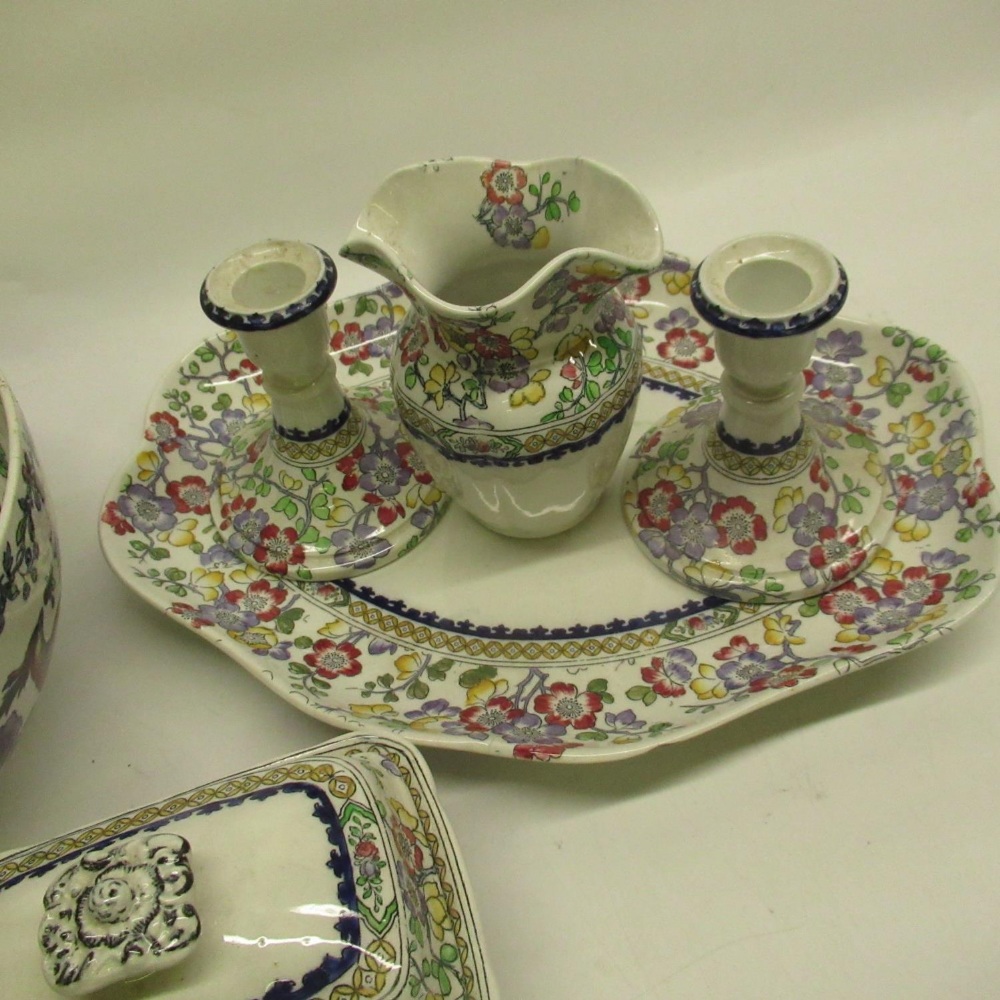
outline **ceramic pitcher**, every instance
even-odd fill
[[[640,381],[641,333],[618,288],[623,279],[652,272],[663,256],[662,238],[654,210],[637,190],[610,169],[584,159],[559,159],[517,164],[500,160],[462,158],[421,164],[396,171],[383,182],[362,212],[341,253],[401,285],[412,305],[400,327],[392,365],[392,385],[402,423],[433,477],[458,503],[489,528],[516,537],[539,537],[565,530],[580,521],[595,506],[624,449],[634,415]]]

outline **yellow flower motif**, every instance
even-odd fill
[[[840,645],[852,645],[865,642],[869,640],[870,636],[861,632],[855,626],[850,626],[840,630],[836,635],[836,642]]]
[[[199,567],[192,570],[190,574],[190,584],[192,588],[197,590],[206,601],[213,602],[218,598],[225,579],[223,572],[207,570]]]
[[[618,745],[624,745],[639,742],[641,738],[637,736],[620,735],[612,739],[611,743]]]
[[[511,396],[511,406],[520,406],[525,404],[534,405],[541,401],[545,395],[544,382],[551,374],[549,369],[539,369],[533,373],[527,385],[514,391]]]
[[[273,629],[260,626],[241,632],[229,631],[230,637],[256,651],[265,652],[276,646],[279,641],[279,636]]]
[[[286,489],[292,491],[297,491],[301,489],[303,485],[302,479],[292,477],[282,468],[279,472],[279,483]]]
[[[929,523],[910,513],[897,518],[893,525],[893,529],[898,533],[903,542],[921,541],[930,535],[931,528]]]
[[[882,387],[889,386],[894,381],[894,370],[892,364],[886,357],[880,355],[875,358],[876,369],[874,374],[867,379],[868,383],[876,387]]]
[[[573,358],[582,360],[592,347],[591,337],[583,329],[582,325],[578,325],[572,334],[562,341],[556,354],[556,360],[563,361],[569,358]]]
[[[431,928],[435,937],[439,941],[443,940],[446,932],[451,932],[454,928],[453,918],[445,902],[441,897],[437,884],[433,882],[426,882],[423,887],[429,915],[432,921]]]
[[[930,438],[935,429],[935,424],[922,413],[914,412],[909,415],[905,422],[893,422],[888,425],[889,430],[907,442],[907,453],[911,455],[930,447]]]
[[[420,505],[433,505],[443,500],[443,494],[433,480],[431,483],[425,484],[417,482],[410,486],[405,497],[406,506],[413,509]]]
[[[543,226],[536,230],[531,240],[531,245],[533,249],[544,249],[549,245],[550,239],[550,233],[547,227]]]
[[[243,588],[261,579],[264,574],[256,567],[246,564],[230,571],[228,575],[230,582],[239,588]]]
[[[270,407],[270,400],[267,394],[260,392],[256,392],[243,396],[242,401],[242,406],[251,414],[266,412]]]
[[[891,550],[880,546],[876,551],[872,560],[866,568],[866,574],[883,578],[895,578],[903,571],[904,563],[900,560],[894,559]]]
[[[656,469],[656,474],[659,480],[670,482],[674,484],[678,490],[685,490],[690,489],[692,485],[692,481],[687,471],[683,466],[676,464],[669,466],[665,464]]]
[[[693,271],[683,272],[670,271],[664,272],[661,276],[667,290],[671,295],[690,294],[690,288]]]
[[[866,473],[881,484],[884,480],[885,476],[885,470],[881,463],[879,454],[874,452],[867,452],[864,467]]]
[[[775,531],[779,533],[788,530],[788,516],[794,508],[804,502],[804,490],[800,487],[785,486],[780,489],[776,498],[773,509],[773,526]]]
[[[414,654],[409,653],[397,657],[394,661],[397,679],[401,680],[405,680],[418,670],[420,666],[420,658]]]
[[[368,718],[395,714],[395,709],[389,705],[380,703],[378,704],[350,704],[348,707],[352,715],[359,718]]]
[[[456,366],[452,361],[446,365],[438,364],[433,365],[424,384],[424,389],[427,396],[432,400],[440,411],[444,405],[444,395],[449,386],[458,379],[458,374]]]
[[[537,350],[534,346],[533,331],[528,327],[521,327],[514,331],[510,336],[510,344],[513,349],[524,357],[530,360],[537,356]]]
[[[397,304],[390,305],[388,304],[383,304],[380,311],[382,315],[388,318],[394,325],[398,325],[405,315],[407,310],[401,305]]]
[[[136,460],[139,470],[137,477],[140,481],[147,481],[155,476],[158,470],[159,464],[159,457],[157,452],[153,451],[144,451],[139,453]]]
[[[331,527],[341,526],[348,523],[353,517],[355,512],[351,503],[342,497],[329,497],[328,506],[328,514],[325,520],[326,526]]]
[[[725,698],[728,692],[724,682],[719,680],[716,673],[715,667],[709,664],[703,663],[698,667],[700,676],[691,681],[691,688],[700,700],[720,699]]]
[[[734,578],[733,572],[715,562],[706,562],[696,565],[685,565],[684,574],[694,586],[703,589],[709,590],[728,583]]]
[[[159,540],[172,546],[183,547],[191,545],[196,539],[195,531],[198,526],[198,518],[187,518],[178,521],[173,528],[158,534]]]
[[[934,474],[939,478],[949,473],[960,476],[966,473],[973,460],[972,450],[968,439],[961,438],[942,448],[935,456],[934,461],[931,467]]]
[[[482,679],[467,690],[466,705],[480,704],[485,705],[491,698],[502,695],[508,690],[509,684],[507,680]]]
[[[409,811],[402,803],[397,800],[390,798],[389,803],[399,822],[413,833],[421,843],[425,842],[421,834],[419,821],[417,817]]]
[[[799,622],[790,615],[777,615],[766,616],[763,620],[765,643],[772,645],[782,645],[786,642],[793,645],[804,644],[805,638],[793,634]]]
[[[351,630],[348,624],[339,620],[331,620],[326,623],[317,630],[319,635],[329,638],[333,638],[342,635]]]
[[[621,270],[609,261],[601,260],[582,262],[576,265],[575,269],[577,273],[583,276],[591,276],[600,278],[609,281],[614,281],[619,279],[622,274]]]
[[[384,995],[388,973],[399,971],[400,967],[396,959],[395,950],[389,942],[379,938],[368,947],[362,950],[360,958],[353,970],[350,984],[341,984],[335,987],[331,995],[331,1000],[338,998],[345,1000],[366,1000]]]

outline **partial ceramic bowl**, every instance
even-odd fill
[[[212,782],[0,858],[0,978],[6,996],[48,996],[46,983],[65,996],[99,990],[111,1000],[170,995],[171,1000],[252,997],[263,1000],[364,998],[382,1000],[438,996],[454,1000],[485,1000],[494,995],[488,964],[478,936],[474,906],[456,842],[437,801],[433,781],[419,752],[399,740],[355,733]]]
[[[5,377],[0,372],[0,765],[13,747],[45,679],[58,610],[60,574],[58,546],[35,452],[22,414]]]

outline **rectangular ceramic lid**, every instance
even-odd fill
[[[417,751],[390,739],[355,734],[137,809],[0,859],[0,979],[8,996],[49,996],[38,938],[47,888],[78,869],[81,861],[153,833],[178,835],[188,842],[201,931],[189,957],[132,984],[113,988],[114,997],[203,998],[210,995],[271,1000],[414,997],[490,998],[488,966],[477,935],[473,905],[454,840],[438,805],[427,768]]]

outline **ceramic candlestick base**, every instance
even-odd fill
[[[355,389],[349,397],[340,389],[329,349],[330,334],[325,305],[336,285],[336,269],[328,253],[305,243],[269,240],[234,254],[211,271],[201,289],[201,305],[210,319],[238,335],[250,360],[261,370],[262,386],[270,399],[270,410],[243,425],[218,464],[210,509],[227,546],[249,563],[268,572],[301,580],[328,580],[357,575],[387,564],[419,543],[447,504],[401,432],[393,399],[388,390]]]
[[[781,234],[763,234],[738,239],[712,252],[697,269],[692,284],[692,305],[715,330],[716,349],[724,369],[719,392],[674,413],[642,438],[632,458],[623,499],[626,520],[644,552],[666,572],[695,587],[742,600],[791,601],[818,594],[848,580],[867,564],[891,527],[894,504],[880,449],[851,409],[838,405],[836,396],[803,399],[805,376],[819,330],[834,319],[846,299],[847,278],[837,260],[814,242]]]

